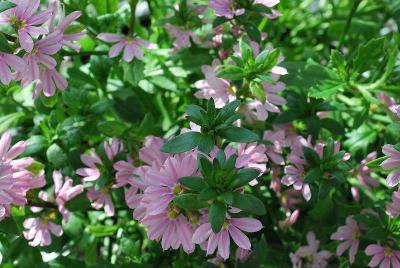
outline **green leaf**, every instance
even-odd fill
[[[333,119],[329,118],[324,118],[319,122],[321,123],[321,127],[326,129],[330,131],[332,134],[337,135],[344,135],[345,131],[344,132],[344,127],[337,121]]]
[[[0,133],[2,133],[18,125],[18,124],[22,119],[25,115],[23,112],[15,112],[17,113],[13,113],[6,115],[0,117]]]
[[[209,213],[209,217],[208,219],[211,225],[211,227],[214,233],[218,233],[221,229],[224,223],[225,219],[226,210],[227,210],[225,205],[219,202],[214,202],[210,207]]]
[[[365,238],[370,239],[368,240],[378,241],[386,239],[387,235],[387,233],[385,229],[379,226],[380,227],[376,227],[369,229],[365,235]]]
[[[234,196],[232,192],[227,192],[222,194],[218,197],[221,199],[227,204],[232,204],[234,200]]]
[[[261,34],[257,26],[252,23],[245,23],[244,26],[246,31],[248,35],[251,39],[252,40],[258,43],[262,42],[261,41]]]
[[[202,134],[198,132],[187,132],[182,134],[181,134],[172,139],[167,142],[161,147],[161,151],[163,152],[170,153],[180,153],[188,151],[197,147],[199,138],[201,138]]]
[[[255,133],[247,129],[234,126],[230,126],[223,129],[218,132],[218,135],[224,138],[229,141],[234,142],[241,142],[245,143],[252,142],[259,140],[259,136]]]
[[[232,205],[232,206],[240,209],[245,211],[249,211],[257,215],[264,215],[266,212],[265,206],[264,206],[263,202],[256,197],[252,195],[248,194],[243,194],[236,192],[234,194],[234,201]]]
[[[122,123],[117,121],[103,121],[105,122],[100,122],[97,127],[100,132],[105,135],[111,137],[120,136],[125,132],[126,128],[125,124]]]
[[[23,156],[26,156],[35,154],[42,151],[48,147],[49,145],[48,141],[47,140],[44,136],[38,135],[34,135],[25,141],[27,141],[27,146],[23,154]]]
[[[264,73],[269,72],[272,68],[278,64],[280,54],[280,50],[278,49],[272,49],[274,50],[270,51],[269,52],[265,57],[264,61],[261,66],[259,66]],[[260,62],[262,59],[262,58],[258,61]],[[256,61],[257,63],[257,58]]]
[[[69,211],[73,212],[74,211],[86,211],[90,209],[91,208],[91,204],[87,198],[86,193],[81,193],[69,201],[67,202],[66,207]]]
[[[361,45],[358,49],[355,57],[353,61],[353,70],[357,76],[368,70],[375,68],[378,64],[379,59],[385,55],[385,37],[381,37],[374,39],[370,40],[366,43]]]
[[[185,111],[188,116],[188,119],[193,122],[197,124],[197,125],[201,125],[203,121],[203,116],[204,116],[206,112],[204,109],[197,105],[188,105],[186,106],[185,107]]]
[[[132,62],[128,63],[124,61],[122,62],[123,74],[123,80],[127,82],[134,86],[137,86],[139,82],[140,81],[144,79],[144,63],[141,61],[135,58]]]
[[[250,90],[253,96],[257,98],[260,102],[264,103],[266,100],[266,93],[264,88],[262,84],[258,82],[254,81],[251,81],[249,86],[250,88]]]
[[[325,81],[318,82],[315,86],[311,88],[308,94],[309,97],[311,97],[323,99],[329,99],[343,89],[344,83],[339,81],[331,80],[323,80]]]
[[[253,52],[251,47],[242,37],[239,41],[239,45],[242,59],[244,63],[245,66],[250,66],[254,63]]]
[[[73,25],[69,25],[64,31],[64,34],[68,34],[67,35],[79,33],[85,30],[87,28],[84,25],[80,24],[71,24]]]
[[[59,167],[60,167],[66,164],[67,158],[67,156],[60,146],[56,144],[52,144],[48,149],[46,153],[47,158],[49,162],[51,162],[54,166]]]
[[[378,158],[367,163],[367,167],[371,168],[372,169],[380,169],[380,167],[381,163],[387,159],[388,159],[388,156],[383,156],[379,158]]]
[[[187,176],[189,177],[184,177],[180,178],[180,182],[183,186],[198,192],[200,192],[206,188],[207,188],[207,184],[203,178],[201,177],[191,176]]]
[[[188,194],[183,194],[179,195],[174,198],[174,203],[180,207],[180,208],[188,210],[196,210],[207,207],[208,203],[203,201],[201,201],[199,200],[199,196],[198,194],[190,193],[186,193]]]
[[[307,183],[311,183],[320,179],[323,174],[323,173],[319,167],[314,167],[316,168],[313,168],[306,173],[304,177],[304,182]]]
[[[212,164],[207,157],[202,154],[198,154],[198,166],[200,171],[203,175],[204,177],[208,178],[212,176],[213,172],[213,166]]]
[[[36,175],[40,174],[45,168],[45,165],[40,162],[36,161],[35,161],[27,167],[26,170]]]
[[[90,225],[89,227],[88,225],[89,232],[95,236],[96,237],[102,237],[109,236],[113,235],[118,231],[119,227],[118,225]]]
[[[199,199],[203,201],[209,201],[213,200],[217,198],[217,194],[216,191],[210,188],[205,188],[207,189],[202,190],[199,196]]]
[[[246,185],[251,181],[259,176],[260,172],[258,170],[250,168],[243,168],[245,169],[241,169],[238,171],[234,181],[234,188],[238,188]]]
[[[221,121],[225,121],[225,120],[233,115],[238,107],[240,106],[240,101],[236,100],[228,103],[218,111],[217,115],[215,120],[219,122]]]
[[[7,40],[5,36],[0,32],[0,52],[9,53],[7,54],[12,54],[13,52],[13,51]],[[3,3],[0,3],[0,10],[1,8],[1,4]]]
[[[0,2],[0,13],[7,10],[12,8],[16,6],[17,5],[9,1],[2,1],[4,2]]]
[[[346,61],[342,53],[337,50],[332,50],[331,52],[330,61],[330,65],[336,69],[337,71],[338,76],[341,80],[342,81],[346,81],[347,76],[346,67]]]
[[[237,66],[230,66],[226,67],[217,73],[217,76],[222,78],[229,79],[234,81],[243,79],[245,75],[244,70],[241,68]]]
[[[315,150],[311,148],[304,146],[303,149],[303,153],[306,160],[310,165],[318,165],[321,161],[320,157],[319,156]]]
[[[96,10],[98,15],[111,14],[115,13],[118,9],[119,0],[90,0],[91,4],[92,3]]]

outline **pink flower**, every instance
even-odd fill
[[[400,118],[400,105],[396,105],[398,104],[394,105],[393,105],[389,107],[389,110],[395,115],[399,118]]]
[[[65,177],[65,181],[60,171],[54,171],[53,173],[54,189],[55,200],[57,204],[59,212],[61,213],[65,221],[68,221],[70,213],[69,212],[66,208],[65,205],[67,202],[79,194],[83,192],[83,185],[78,185],[72,186],[73,182],[71,178],[69,177]]]
[[[111,143],[107,142],[103,142],[105,143],[103,144],[107,157],[110,161],[113,161],[115,157],[118,153],[123,151],[124,149],[122,142],[118,139],[114,137],[113,137],[111,141]]]
[[[346,217],[346,225],[339,227],[335,233],[331,235],[330,239],[335,240],[343,241],[337,248],[336,255],[340,256],[349,248],[349,260],[351,265],[354,262],[355,256],[358,250],[359,245],[360,229],[357,223],[352,216]]]
[[[393,187],[397,185],[400,181],[400,152],[392,145],[388,144],[383,146],[382,151],[382,153],[389,157],[379,165],[384,169],[387,170],[393,170],[388,176],[386,180],[387,185],[391,187]]]
[[[51,12],[50,10],[40,12],[36,14],[38,8],[40,4],[40,0],[14,0],[13,2],[17,5],[14,8],[7,10],[0,14],[0,24],[8,23],[15,28],[18,33],[19,41],[21,46],[26,52],[30,53],[33,48],[33,42],[32,37],[35,37],[39,35],[46,34],[47,30],[40,26],[44,23],[49,19]]]
[[[216,17],[217,16],[222,16],[228,19],[233,19],[234,16],[239,16],[245,13],[245,9],[242,8],[238,9],[235,8],[235,2],[232,0],[210,0],[209,5],[209,7],[215,10]]]
[[[399,263],[400,255],[400,251],[396,250],[393,249],[388,246],[384,247],[376,244],[372,244],[367,247],[365,251],[365,254],[369,256],[373,256],[371,260],[368,265],[370,267],[377,267],[380,263],[379,267],[384,268],[390,268],[391,266],[394,268],[399,268],[400,266],[400,261]]]
[[[65,33],[69,26],[82,15],[80,11],[75,11],[66,16],[64,14],[65,10],[62,10],[58,20],[59,22],[57,26],[54,23],[55,19],[58,14],[59,9],[59,5],[58,1],[53,1],[49,6],[52,12],[50,19],[50,24],[49,26],[50,32],[54,32],[56,30],[60,31],[62,34],[61,44],[65,46],[69,47],[77,52],[81,51],[80,50],[80,45],[72,42],[76,41],[84,37],[86,34],[85,29],[78,32],[72,33]]]
[[[18,74],[18,78],[20,78],[22,86],[26,86],[32,82],[41,79],[40,70],[40,66],[44,66],[49,69],[54,69],[57,64],[56,60],[51,56],[55,54],[61,49],[61,40],[62,36],[60,32],[56,31],[57,32],[52,33],[46,37],[36,42],[33,49],[30,54],[26,54],[23,58],[25,62],[26,66],[24,71]],[[43,76],[46,78],[49,76]]]
[[[265,147],[263,144],[251,143],[247,144],[241,143],[238,146],[238,157],[235,165],[237,169],[238,168],[253,168],[257,169],[262,173],[266,172],[267,168],[266,167],[267,158],[265,154]]]
[[[234,90],[231,86],[229,81],[217,77],[215,73],[216,68],[220,65],[220,61],[216,59],[213,61],[212,66],[206,65],[202,65],[202,71],[205,76],[205,80],[200,80],[195,83],[195,87],[199,90],[195,94],[196,97],[200,99],[207,99],[214,98],[216,108],[221,108],[227,103],[232,101],[236,99],[236,96]]]
[[[251,244],[249,238],[241,231],[248,232],[257,232],[263,228],[261,222],[255,219],[249,218],[232,218],[226,220],[222,229],[218,233],[214,233],[211,228],[211,223],[205,223],[199,226],[196,230],[193,235],[192,241],[197,244],[201,244],[207,241],[207,255],[213,254],[218,247],[218,254],[225,260],[229,258],[230,252],[230,236],[237,246],[242,249],[247,250],[251,250]]]
[[[260,4],[265,6],[271,8],[278,4],[279,4],[280,0],[255,0],[255,4]],[[264,14],[264,16],[270,19],[274,19],[282,15],[281,14],[278,10],[272,9],[271,10],[272,13],[268,14]]]
[[[88,189],[87,187],[87,196],[89,200],[91,203],[92,207],[98,210],[104,207],[105,214],[110,217],[114,215],[115,213],[115,209],[112,200],[110,190],[109,188],[105,187],[99,190],[97,190],[93,187],[89,187]]]
[[[173,46],[177,49],[179,49],[187,47],[191,47],[191,40],[196,44],[200,44],[201,42],[197,35],[192,31],[191,30],[187,30],[177,26],[169,24],[168,25],[167,23],[166,28],[169,33],[175,40],[173,44]]]
[[[277,222],[279,227],[280,228],[284,230],[288,228],[296,223],[298,218],[300,215],[300,210],[298,209],[294,210],[296,211],[290,212],[289,211],[286,213],[287,217],[285,220]]]
[[[144,192],[143,201],[147,203],[146,209],[149,215],[155,215],[164,212],[168,207],[168,206],[175,196],[181,193],[182,189],[181,185],[179,183],[179,178],[187,176],[194,176],[197,171],[197,161],[195,155],[192,153],[187,153],[185,154],[181,154],[168,157],[160,168],[152,168],[147,171],[144,180],[149,185]]]
[[[167,158],[169,154],[164,153],[160,150],[164,143],[164,140],[158,137],[152,136],[147,136],[145,140],[144,146],[139,150],[139,158],[145,162],[146,164],[151,165],[155,162],[159,165],[162,165]]]
[[[115,34],[107,33],[102,33],[97,36],[97,38],[105,42],[112,43],[117,43],[112,46],[109,52],[110,59],[116,57],[123,51],[123,59],[127,62],[131,62],[135,57],[141,60],[144,54],[142,48],[156,49],[157,47],[156,45],[150,42],[141,39],[137,37],[125,36]]]
[[[307,232],[307,239],[308,245],[302,246],[294,253],[290,253],[290,257],[294,268],[311,267],[319,268],[323,268],[327,267],[328,259],[333,255],[328,251],[324,250],[318,252],[319,245],[320,243],[318,239],[317,241],[314,232]]]
[[[47,218],[29,218],[24,221],[23,225],[26,230],[23,233],[25,238],[29,241],[29,245],[34,247],[39,246],[46,246],[50,245],[52,241],[51,238],[51,233],[56,236],[60,237],[63,233],[61,226],[53,223]]]
[[[264,82],[263,82],[266,98],[264,103],[257,99],[255,99],[245,105],[245,111],[244,113],[247,118],[253,119],[261,121],[265,121],[268,117],[268,112],[276,113],[280,113],[279,106],[286,104],[288,102],[284,98],[276,94],[285,89],[285,84],[281,82],[277,82],[274,86]]]
[[[267,171],[266,163],[268,159],[265,154],[265,146],[261,144],[254,143],[244,144],[242,143],[238,145],[238,157],[235,164],[236,168],[252,168],[256,169],[260,172],[260,176]],[[253,186],[259,182],[255,179],[249,183]]]
[[[373,153],[368,154],[366,158],[362,160],[360,165],[358,169],[358,173],[357,178],[360,183],[361,184],[368,188],[370,186],[378,186],[379,182],[375,179],[371,177],[370,173],[374,171],[368,167],[367,164],[371,161],[375,159],[376,159],[377,153],[375,152],[371,152]]]
[[[309,184],[305,183],[304,184],[303,178],[304,180],[305,171],[303,165],[302,165],[298,163],[295,163],[292,165],[285,166],[284,171],[286,175],[283,177],[281,181],[283,185],[289,186],[293,185],[294,189],[302,192],[304,198],[308,201],[311,199],[311,190]]]
[[[192,241],[192,236],[193,232],[190,224],[187,220],[183,215],[178,215],[177,211],[172,210],[166,211],[159,214],[148,215],[140,222],[148,228],[147,236],[150,240],[161,241],[161,245],[164,251],[170,248],[177,249],[181,246],[186,253],[192,253],[195,247]]]
[[[99,156],[93,151],[92,151],[88,154],[82,154],[80,158],[83,163],[88,167],[86,168],[80,168],[76,170],[76,174],[77,174],[84,177],[83,180],[85,182],[95,181],[99,179],[101,175],[100,171],[97,166],[99,165],[99,166],[103,165],[103,163]]]
[[[284,165],[285,164],[284,160],[282,156],[282,151],[285,146],[286,141],[285,140],[285,133],[283,130],[275,131],[269,131],[269,130],[264,132],[263,139],[267,141],[272,143],[272,145],[266,145],[266,153],[269,158],[276,164],[280,165]]]
[[[0,53],[0,80],[2,84],[7,85],[11,82],[13,76],[12,72],[12,68],[13,69],[19,72],[23,71],[25,67],[25,63],[22,59],[15,55],[11,54]]]
[[[245,262],[251,255],[252,252],[249,250],[245,250],[239,247],[236,251],[236,259],[237,259],[241,262]]]
[[[54,96],[56,89],[63,91],[67,88],[68,84],[67,80],[61,75],[59,74],[55,68],[49,68],[45,66],[41,66],[40,71],[39,78],[35,86],[34,91],[33,98],[38,98],[40,94],[43,90],[44,95],[47,97]]]
[[[396,217],[400,215],[400,191],[397,191],[392,193],[392,202],[388,203],[386,207],[386,213],[391,217]]]

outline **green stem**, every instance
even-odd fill
[[[136,5],[137,7],[138,0],[131,0],[130,4],[131,10],[130,27],[130,34],[133,35],[134,33],[136,17]]]
[[[347,19],[345,27],[340,39],[339,45],[338,49],[340,50],[343,47],[346,35],[348,34],[352,20],[362,0],[354,0],[352,8]]]

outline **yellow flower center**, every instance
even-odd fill
[[[385,251],[385,256],[390,257],[393,255],[393,250],[391,248],[387,247],[385,247],[384,253]]]
[[[19,29],[24,28],[26,25],[26,21],[24,20],[18,20],[18,19],[14,14],[10,19],[10,23],[14,28]]]
[[[379,106],[376,104],[371,104],[370,107],[370,111],[372,112],[376,112],[377,111]]]
[[[182,193],[183,191],[183,189],[180,184],[176,184],[172,189],[172,191],[174,195],[178,195]]]

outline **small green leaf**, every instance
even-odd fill
[[[199,196],[199,199],[202,201],[209,201],[213,200],[217,198],[217,194],[214,189],[209,188],[205,188],[207,189],[202,190]]]
[[[320,168],[319,167],[315,167],[310,170],[305,174],[304,181],[306,183],[311,183],[320,179],[323,174]]]
[[[381,163],[387,159],[388,159],[388,156],[383,156],[379,158],[378,158],[367,163],[367,167],[371,168],[372,169],[380,169],[380,167]]]
[[[109,137],[120,136],[125,132],[126,128],[125,124],[122,123],[117,121],[103,121],[105,122],[100,122],[97,127],[98,127],[98,130],[103,134]]]
[[[214,233],[218,233],[221,229],[224,223],[225,219],[226,210],[226,206],[223,204],[219,202],[214,202],[211,206],[209,212],[209,218],[208,218],[211,225],[212,229]]]
[[[217,76],[223,78],[233,80],[240,80],[244,78],[245,74],[243,69],[237,66],[229,66],[227,67],[226,67],[217,73]]]
[[[259,176],[260,172],[258,170],[250,168],[240,169],[237,174],[235,178],[233,187],[236,188],[238,188],[246,185],[251,181]]]
[[[0,32],[0,52],[8,53],[9,54],[13,53],[13,51],[7,40],[5,36]],[[1,10],[1,5],[0,8]],[[2,4],[1,2],[0,4]]]
[[[337,121],[333,119],[329,118],[324,118],[319,122],[321,123],[321,127],[326,129],[330,131],[332,134],[337,135],[344,135],[344,127]]]
[[[231,102],[230,102],[223,107],[219,110],[215,119],[216,122],[223,122],[230,117],[235,114],[235,110],[239,107],[240,103],[240,101],[236,100]]]
[[[204,153],[209,154],[212,149],[214,146],[214,140],[212,136],[210,135],[200,135],[197,140],[198,150]]]
[[[12,8],[16,6],[17,5],[9,1],[3,1],[5,2],[0,2],[0,13],[7,10]]]
[[[172,139],[167,142],[161,147],[161,151],[163,152],[170,153],[180,153],[188,151],[197,147],[199,138],[202,134],[198,132],[188,132],[181,134]]]
[[[234,200],[234,196],[232,192],[228,192],[221,194],[219,197],[227,204],[232,204]]]
[[[212,176],[213,172],[213,168],[212,164],[207,157],[202,154],[198,154],[198,166],[200,171],[203,175],[204,177],[208,178]]]
[[[245,65],[246,66],[250,66],[254,63],[253,52],[251,47],[242,37],[239,41],[239,45],[242,59]]]
[[[202,177],[188,176],[189,177],[184,177],[180,178],[180,182],[183,186],[198,192],[200,192],[206,188],[207,188],[207,184],[203,178]]]
[[[250,84],[250,90],[253,96],[257,98],[260,102],[264,103],[266,100],[266,93],[264,88],[262,84],[258,82],[254,81],[251,81]]]
[[[314,149],[307,147],[304,146],[303,149],[303,153],[306,160],[310,165],[317,165],[319,164],[321,160],[319,156]]]
[[[57,167],[61,167],[62,166],[66,163],[67,159],[67,156],[60,146],[56,144],[52,144],[48,149],[46,153],[47,157],[48,160]]]
[[[185,106],[185,111],[188,116],[188,119],[193,122],[199,125],[201,125],[203,120],[203,116],[205,115],[205,110],[199,106],[195,105],[189,105]]]
[[[357,73],[355,73],[355,77],[359,75],[368,70],[375,68],[378,64],[379,59],[385,55],[385,37],[381,37],[379,38],[373,39],[359,46],[357,53],[353,61],[353,71]]]
[[[230,126],[223,129],[218,132],[218,135],[224,138],[229,141],[234,142],[241,142],[245,143],[252,142],[259,140],[259,136],[255,133],[247,129],[234,126]]]
[[[196,210],[207,207],[208,203],[203,201],[201,201],[199,200],[199,196],[198,194],[190,193],[186,193],[188,194],[183,194],[179,195],[174,198],[174,203],[180,207],[180,208],[190,210]]]
[[[263,202],[256,197],[252,195],[248,194],[243,194],[236,192],[234,194],[234,201],[232,205],[232,206],[243,210],[252,212],[258,215],[264,215],[266,212],[265,206],[264,206]]]

